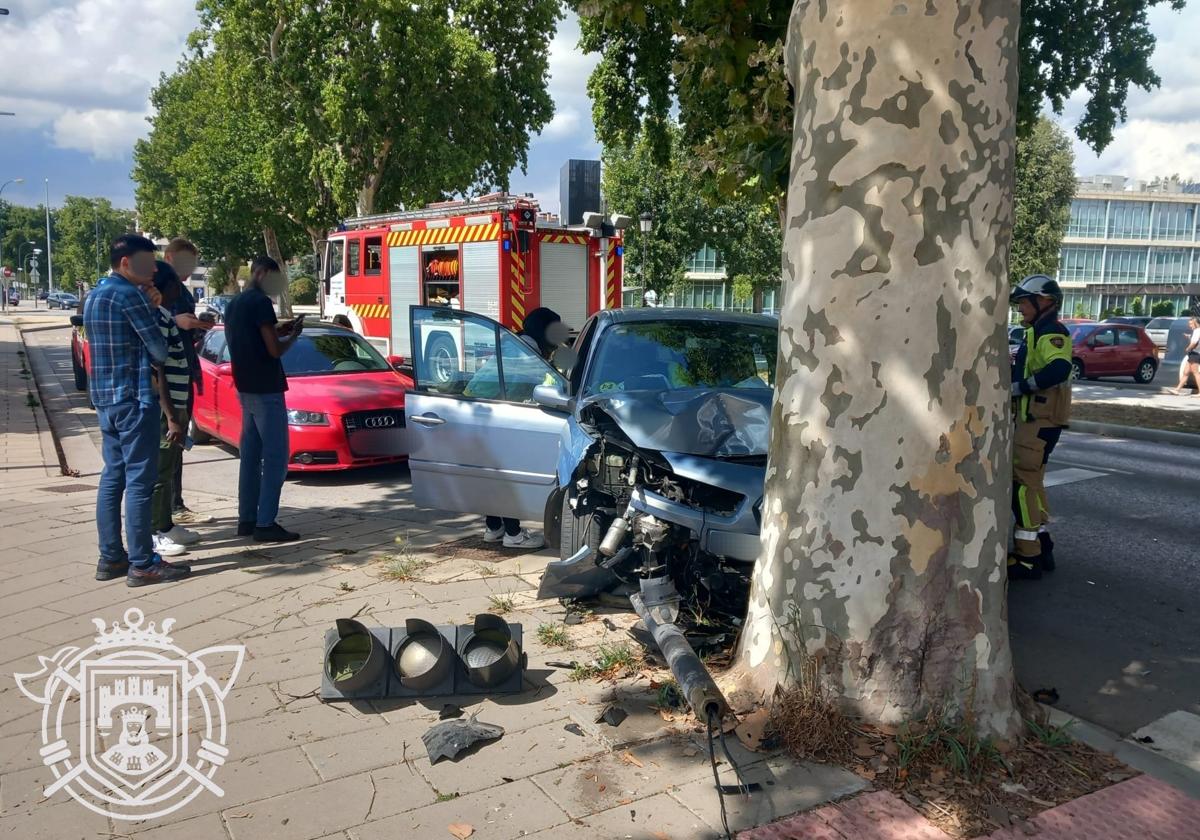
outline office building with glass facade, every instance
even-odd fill
[[[1170,301],[1175,315],[1200,304],[1200,185],[1181,184],[1172,179],[1143,184],[1118,176],[1095,176],[1079,179],[1077,194],[1072,203],[1067,231],[1060,252],[1060,262],[1056,277],[1065,291],[1064,315],[1097,318],[1117,308],[1129,315],[1135,298],[1140,298],[1147,316],[1155,303]]]

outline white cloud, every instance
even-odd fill
[[[1200,54],[1195,50],[1194,33],[1200,30],[1200,6],[1193,4],[1178,12],[1160,6],[1152,10],[1149,18],[1152,31],[1159,40],[1150,64],[1161,78],[1161,86],[1151,91],[1131,90],[1128,99],[1128,122],[1115,128],[1113,141],[1099,156],[1074,136],[1073,130],[1087,100],[1087,93],[1081,90],[1069,99],[1061,122],[1074,140],[1077,173],[1082,174],[1116,174],[1144,180],[1175,174],[1185,178],[1200,179]]]
[[[549,62],[549,82],[548,89],[555,103],[557,120],[559,115],[567,115],[560,124],[561,134],[552,136],[564,136],[578,131],[582,135],[586,131],[586,141],[590,141],[594,135],[591,119],[591,102],[586,89],[587,81],[599,60],[599,55],[585,53],[578,47],[579,33],[578,17],[572,12],[568,12],[567,16],[560,23],[550,45]],[[550,131],[553,123],[547,126],[546,132]]]
[[[56,0],[8,0],[11,14],[3,19],[4,41],[9,46],[0,69],[0,105],[18,114],[16,127],[44,129],[58,147],[85,151],[100,158],[119,157],[132,149],[134,141],[148,130],[143,118],[150,92],[162,72],[172,70],[183,53],[186,36],[198,25],[194,0],[146,0],[131,5],[127,0]],[[87,137],[88,130],[102,131],[104,136]]]
[[[108,160],[119,160],[131,152],[133,139],[145,132],[147,111],[131,111],[116,109],[97,109],[81,110],[71,109],[64,112],[54,120],[52,131],[54,143],[59,148],[82,151],[97,159]]]
[[[576,133],[580,127],[580,115],[574,108],[561,108],[556,105],[556,112],[553,118],[541,131],[542,136],[553,138],[567,137]]]

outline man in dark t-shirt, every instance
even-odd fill
[[[276,522],[280,496],[288,465],[289,451],[287,411],[284,396],[288,384],[280,359],[295,343],[303,328],[303,318],[279,324],[270,297],[282,293],[286,287],[286,278],[276,261],[261,255],[252,262],[250,281],[245,290],[230,301],[225,312],[225,330],[234,381],[242,408],[242,427],[240,451],[238,536],[252,536],[258,542],[285,542],[299,539],[299,534],[286,530]]]

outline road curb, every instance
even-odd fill
[[[103,468],[103,460],[82,421],[73,414],[68,396],[62,385],[54,374],[44,348],[26,341],[25,333],[18,325],[18,331],[30,362],[41,398],[43,415],[47,418],[47,427],[52,436],[64,468],[75,471],[81,476],[97,476]]]
[[[1097,750],[1108,753],[1129,766],[1178,789],[1191,797],[1200,799],[1200,773],[1182,764],[1127,739],[1122,739],[1118,734],[1066,712],[1043,704],[1039,704],[1048,713],[1050,722],[1057,727],[1070,727],[1067,731],[1072,738]]]
[[[1103,436],[1170,444],[1187,447],[1200,448],[1200,434],[1194,434],[1120,425],[1100,422],[1072,420],[1068,428],[1072,431]]]

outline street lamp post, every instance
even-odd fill
[[[0,223],[0,274],[3,274],[3,227]],[[4,182],[0,187],[0,196],[2,196],[3,190],[10,184],[14,183],[19,184],[24,182],[24,178],[15,178]],[[3,303],[0,305],[5,311],[7,307],[7,293],[0,296],[3,297]],[[4,283],[0,283],[1,288]]]
[[[653,293],[650,288],[648,268],[649,246],[649,238],[652,232],[653,224],[653,214],[647,211],[640,214],[639,219],[639,229],[643,239],[641,260],[643,292],[642,305],[646,306],[648,302],[648,296]],[[653,298],[657,300],[657,294]]]

